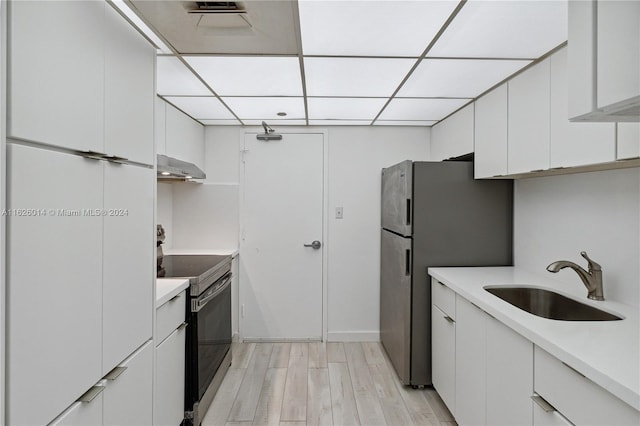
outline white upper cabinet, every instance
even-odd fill
[[[503,84],[484,96],[478,99],[475,104],[475,178],[483,178],[500,176],[508,173],[507,161],[508,145],[508,125],[507,121],[508,85]]]
[[[549,139],[550,117],[550,60],[548,58],[528,69],[508,82],[508,170],[509,174],[525,173],[533,171],[549,169]]]
[[[640,157],[640,123],[617,123],[617,160],[635,158]]]
[[[591,0],[569,1],[569,73],[571,77],[569,89],[569,118],[584,121],[640,121],[640,21],[640,1]]]
[[[104,59],[103,52],[105,3],[101,1],[55,1],[13,1],[9,8],[9,25],[8,84],[8,111],[7,136],[66,147],[71,149],[101,151],[103,147],[104,115]]]
[[[568,117],[568,84],[567,61],[567,47],[550,56],[551,75],[550,98],[550,153],[549,164],[551,168],[576,166],[615,161],[615,123],[601,123],[569,122]]]
[[[474,105],[472,103],[436,125],[432,127],[431,140],[431,161],[438,161],[467,154],[472,153],[474,149]]]
[[[183,113],[171,105],[166,104],[166,155],[185,161],[193,163],[204,170],[204,126]]]
[[[105,29],[106,33],[104,50],[105,60],[105,78],[104,83],[105,105],[105,139],[104,152],[110,155],[116,155],[134,161],[147,164],[154,164],[154,139],[155,65],[155,50],[138,32],[111,7],[107,7],[105,15]]]

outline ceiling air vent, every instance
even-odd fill
[[[197,17],[196,26],[199,32],[209,35],[241,35],[253,33],[251,23],[246,9],[243,3],[239,2],[190,2],[187,11],[190,15]]]

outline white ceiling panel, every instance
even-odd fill
[[[430,126],[434,125],[437,121],[415,120],[378,120],[373,124],[376,126],[418,126],[422,127],[423,126]]]
[[[285,112],[290,119],[305,119],[304,101],[302,97],[227,97],[222,100],[229,106],[240,119],[261,119],[270,120],[280,118],[276,113]]]
[[[333,126],[366,126],[370,125],[372,120],[310,120],[309,123],[310,125]]]
[[[159,56],[157,59],[157,93],[162,96],[177,95],[193,95],[212,96],[211,92],[202,83],[177,57],[171,56]]]
[[[273,119],[268,119],[268,125],[275,129],[276,133],[278,133],[278,126],[284,126],[295,125],[302,126],[306,125],[306,120],[302,119],[277,119],[279,120]],[[244,125],[253,125],[260,126],[263,120],[257,119],[252,119],[248,120],[243,120]]]
[[[217,120],[199,119],[201,120],[197,120],[204,125],[218,126],[219,125],[240,125],[240,122],[237,120]]]
[[[238,56],[222,56],[218,57],[204,56],[184,56],[187,61],[213,89],[219,96],[303,96],[299,62],[298,57]]]
[[[443,57],[483,57],[506,58],[537,58],[567,40],[567,2],[558,0],[548,1],[522,1],[469,0],[428,54],[428,56]]]
[[[398,93],[398,97],[460,97],[471,98],[476,97],[489,88],[530,63],[532,61],[518,60],[441,59],[424,59]]]
[[[388,98],[308,98],[307,102],[308,106],[310,120],[329,120],[334,119],[338,120],[342,119],[351,120],[373,120],[384,105]]]
[[[396,98],[391,101],[379,118],[381,120],[392,120],[396,121],[413,120],[438,121],[470,101],[470,99],[410,99]]]
[[[230,120],[235,118],[223,104],[216,97],[164,97],[166,100],[192,117],[199,120],[202,119],[215,119]]]
[[[343,58],[304,58],[304,62],[307,90],[307,96],[351,96],[386,97],[391,96],[410,69],[415,63],[415,59]]]
[[[459,1],[319,1],[299,0],[299,11],[303,54],[308,55],[388,56],[420,56],[456,6]]]

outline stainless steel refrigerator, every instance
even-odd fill
[[[437,266],[499,266],[512,265],[512,240],[513,184],[511,180],[473,180],[473,162],[454,161],[436,162],[419,162],[405,161],[382,170],[382,207],[380,311],[380,335],[382,344],[403,384],[421,386],[432,384],[431,360],[431,282],[427,275],[427,268]]]

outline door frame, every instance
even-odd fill
[[[318,134],[323,136],[323,148],[322,211],[322,335],[322,341],[327,342],[328,326],[328,222],[329,181],[328,176],[329,166],[328,162],[329,156],[329,134],[327,128],[284,127],[280,129],[276,129],[276,133],[284,135],[307,134]],[[245,148],[244,144],[246,136],[264,133],[262,127],[250,126],[240,129],[239,134],[239,181],[240,185],[239,208],[239,234],[238,238],[240,261],[242,260],[243,242],[245,227],[244,217],[246,212],[245,197],[245,171],[244,154]],[[238,320],[238,338],[240,342],[244,341],[244,331],[242,309],[244,299],[243,292],[243,284],[238,276],[238,300],[237,304]]]

